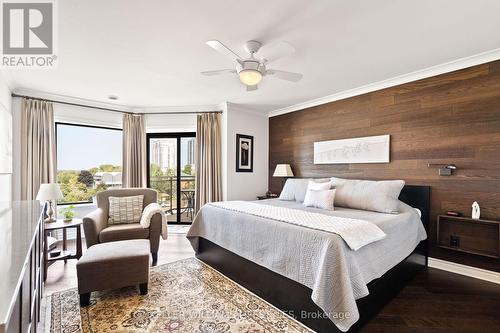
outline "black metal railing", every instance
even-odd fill
[[[158,201],[165,211],[173,215],[178,213],[182,214],[186,214],[189,219],[192,220],[194,212],[195,184],[195,176],[181,176],[180,181],[180,192],[181,198],[180,203],[180,207],[177,207],[177,193],[178,179],[174,176],[152,176],[150,179],[150,187],[158,191]]]

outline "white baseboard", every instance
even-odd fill
[[[447,271],[454,273],[463,275],[483,280],[495,283],[500,284],[500,273],[469,266],[464,265],[435,258],[429,257],[428,260],[428,266],[430,267]]]

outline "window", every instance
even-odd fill
[[[121,187],[122,181],[122,131],[118,129],[61,123],[56,123],[57,169],[57,180],[65,197],[59,201],[60,204],[75,203],[85,203],[92,202],[93,198],[97,192],[113,187]]]
[[[147,134],[148,164],[148,187],[158,190],[158,201],[165,212],[168,212],[167,218],[169,223],[188,224],[192,222],[194,216],[195,192],[195,176],[196,172],[195,161],[195,133],[151,133]]]

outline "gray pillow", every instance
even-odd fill
[[[320,179],[300,178],[289,178],[286,182],[280,195],[279,200],[293,201],[294,200],[299,202],[303,202],[305,198],[309,181],[311,180],[317,182],[327,182],[331,180],[327,178]]]
[[[358,209],[394,214],[399,213],[399,196],[401,191],[405,184],[403,180],[378,181],[362,180],[354,180],[331,177],[332,185],[336,190],[334,206],[340,206]]]

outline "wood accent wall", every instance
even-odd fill
[[[478,201],[481,208],[481,217],[495,220],[500,219],[500,60],[457,71],[306,109],[270,118],[269,129],[270,144],[269,181],[271,192],[281,191],[281,180],[271,177],[277,163],[290,163],[297,177],[314,177],[333,176],[362,179],[403,179],[409,184],[431,186],[430,256],[500,272],[500,261],[443,249],[436,247],[436,224],[437,216],[449,210],[457,210],[470,217],[472,201]],[[313,165],[313,141],[351,138],[384,134],[391,134],[391,162],[387,164],[363,164]],[[453,176],[439,176],[437,169],[427,167],[428,163],[453,163],[458,167]]]

